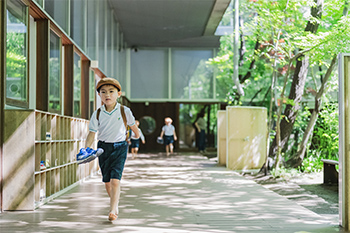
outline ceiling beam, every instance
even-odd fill
[[[229,4],[230,4],[231,0],[216,0],[215,5],[214,3],[213,9],[210,16],[203,34],[205,36],[214,35],[215,32]]]

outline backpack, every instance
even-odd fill
[[[121,105],[121,109],[120,107],[122,117],[123,119],[124,125],[127,130],[126,131],[126,141],[128,140],[131,135],[131,129],[127,124],[127,123],[124,107],[125,106]],[[96,117],[99,123],[99,118],[101,110],[102,109],[98,108],[97,111]]]

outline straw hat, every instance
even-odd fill
[[[116,79],[112,78],[105,78],[101,79],[97,84],[96,89],[99,93],[100,88],[104,85],[112,85],[116,87],[120,92],[121,90],[121,86],[120,84]]]

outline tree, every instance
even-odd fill
[[[294,167],[300,167],[304,158],[307,147],[308,142],[312,136],[312,133],[317,119],[320,112],[322,108],[322,99],[323,95],[327,92],[328,86],[328,82],[334,69],[337,59],[337,54],[341,52],[348,51],[348,46],[338,46],[343,45],[345,41],[350,42],[350,38],[347,36],[344,37],[344,32],[349,31],[349,22],[347,16],[348,11],[347,2],[344,2],[344,8],[343,13],[344,15],[340,21],[327,33],[322,35],[318,41],[318,45],[315,49],[316,51],[311,50],[314,54],[318,53],[317,49],[321,47],[323,51],[321,51],[323,59],[329,57],[329,55],[323,54],[325,50],[332,56],[331,61],[329,65],[326,73],[323,78],[321,75],[321,85],[318,91],[314,90],[315,102],[315,106],[313,110],[307,127],[305,131],[297,153],[293,155],[288,164]],[[303,44],[310,44],[311,38],[314,43],[316,41],[313,36],[309,37],[305,37],[304,39],[306,43]],[[332,42],[332,46],[327,47],[326,43]]]
[[[294,104],[287,104],[283,114],[283,118],[281,122],[277,122],[280,128],[280,141],[277,141],[278,137],[274,139],[270,148],[270,156],[274,157],[275,155],[280,153],[279,148],[283,149],[286,146],[292,131],[294,123],[296,119],[304,91],[305,84],[309,66],[309,54],[305,55],[301,55],[297,60],[296,64],[296,68],[293,75],[293,79],[291,87],[288,98]],[[311,16],[306,25],[305,32],[309,32],[315,34],[317,31],[322,14],[323,0],[314,0],[316,5],[312,6],[311,11]]]
[[[223,37],[220,51],[217,57],[208,62],[217,68],[219,74],[217,83],[231,84],[226,100],[229,104],[234,105],[242,104],[247,105],[259,104],[261,106],[270,107],[270,114],[271,122],[277,119],[275,131],[277,129],[276,137],[272,139],[271,154],[274,158],[277,151],[285,150],[298,115],[299,108],[305,92],[305,86],[308,86],[310,67],[320,67],[316,75],[320,77],[320,81],[311,80],[312,83],[320,83],[313,93],[317,96],[315,117],[311,117],[310,127],[320,108],[320,102],[327,89],[327,81],[331,75],[336,62],[335,55],[341,51],[348,51],[349,40],[346,32],[348,23],[346,17],[341,18],[343,11],[345,0],[330,0],[325,3],[321,0],[282,0],[278,1],[258,0],[246,0],[241,3],[241,18],[244,22],[242,29],[240,56],[240,73],[239,77],[245,92],[245,97],[238,96],[231,80],[232,74],[232,47],[229,47],[233,37]],[[310,137],[305,134],[300,147],[305,152],[305,146]],[[279,131],[281,138],[281,143],[277,143]],[[312,128],[307,127],[306,132],[312,132]],[[297,160],[290,160],[291,163],[297,164]],[[299,164],[304,156],[295,156],[300,158]],[[289,92],[287,99],[285,96],[285,92]]]

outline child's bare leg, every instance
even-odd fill
[[[173,143],[169,144],[170,149],[170,153],[173,153],[173,144],[171,144]]]
[[[106,182],[105,185],[106,190],[109,197],[111,197],[111,186],[110,182]]]
[[[132,159],[136,158],[135,157],[135,148],[133,148],[131,149],[132,155]]]
[[[118,214],[118,205],[120,197],[120,180],[116,179],[111,179],[111,186],[110,204],[110,208],[112,213]]]
[[[169,145],[166,145],[166,154],[169,155]]]

